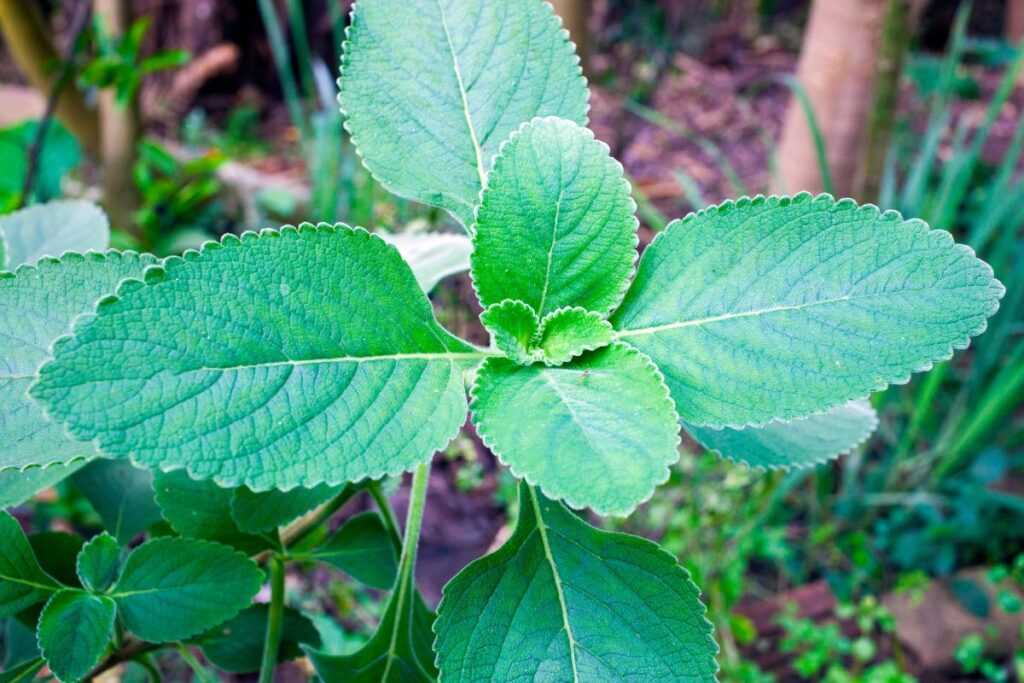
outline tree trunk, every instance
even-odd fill
[[[141,130],[138,101],[134,96],[130,102],[122,104],[116,102],[115,88],[104,88],[99,94],[101,142],[100,157],[103,204],[109,215],[113,225],[122,229],[130,230],[134,224],[134,214],[138,206],[138,193],[132,176]],[[120,39],[132,22],[130,0],[94,0],[94,14],[114,39]],[[146,238],[154,236],[143,236],[144,243],[140,247],[149,248]]]
[[[30,84],[45,97],[52,91],[56,74],[53,66],[59,62],[60,57],[44,20],[34,5],[24,0],[0,0],[0,28],[9,51]],[[56,104],[55,115],[76,138],[83,149],[94,156],[98,155],[100,147],[99,119],[96,110],[87,106],[83,94],[75,87],[73,82],[69,82],[62,90]]]
[[[858,163],[861,158],[877,69],[886,0],[814,0],[797,68],[797,79],[806,90],[825,143],[827,162],[837,195],[846,196],[852,192]],[[824,189],[813,134],[801,108],[791,103],[785,122],[778,154],[780,192],[793,193],[804,190],[819,192]]]
[[[551,0],[555,12],[563,21],[563,25],[569,32],[571,40],[575,43],[585,75],[589,76],[588,67],[589,34],[588,21],[591,9],[591,0]]]
[[[1007,41],[1015,46],[1020,44],[1024,39],[1024,0],[1007,0],[1006,3],[1004,29],[1004,35]]]

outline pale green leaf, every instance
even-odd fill
[[[181,640],[206,630],[231,618],[249,604],[263,582],[263,574],[257,565],[240,553],[216,543],[184,538],[159,538],[145,543],[130,554],[111,595],[117,602],[121,617],[129,630],[143,640],[158,643]]]
[[[76,565],[77,576],[85,588],[93,592],[104,592],[116,581],[120,566],[120,547],[115,538],[107,533],[103,533],[94,537],[82,547],[78,555]]]
[[[513,473],[540,487],[549,497],[562,499],[574,507],[589,507],[601,514],[625,515],[651,496],[656,486],[668,478],[668,466],[678,459],[678,421],[662,377],[648,358],[625,344],[618,343],[581,356],[570,364],[557,367],[538,365],[523,367],[503,358],[489,358],[481,367],[472,390],[473,421],[482,440]]]
[[[442,678],[447,683],[512,680],[562,682],[672,681],[708,683],[715,680],[717,648],[697,588],[673,557],[648,540],[625,534],[604,532],[589,526],[560,504],[547,500],[525,485],[520,488],[519,519],[513,536],[496,552],[470,564],[445,587],[435,628],[438,635],[435,645]]]
[[[26,208],[4,216],[0,216],[0,231],[6,250],[6,262],[0,262],[0,269],[14,270],[19,265],[33,263],[46,256],[59,258],[68,251],[83,252],[90,250],[100,251],[109,247],[110,233],[108,219],[101,209],[91,202],[78,200],[59,200]]]
[[[429,293],[443,278],[469,270],[470,256],[473,248],[471,240],[465,235],[433,233],[385,234],[380,232],[381,237],[398,249],[402,257],[410,267],[423,291]]]
[[[533,350],[535,337],[539,329],[540,321],[535,311],[527,303],[509,299],[490,306],[481,313],[480,321],[491,334],[493,345],[510,359],[520,364],[528,365],[538,359]]]
[[[105,452],[163,468],[186,467],[191,475],[258,490],[341,483],[398,473],[430,458],[453,438],[465,419],[464,371],[483,354],[447,333],[434,319],[432,307],[396,250],[377,237],[345,226],[307,226],[229,237],[147,271],[145,284],[129,280],[99,306],[96,316],[77,324],[74,335],[55,344],[55,359],[43,367],[31,392],[78,438],[97,439]]]
[[[561,116],[582,124],[586,122],[588,91],[571,44],[548,3],[537,0],[361,0],[355,5],[342,60],[339,97],[352,137],[368,169],[391,192],[448,210],[468,228],[493,158],[501,144],[520,124],[537,116]]]
[[[351,518],[325,543],[309,553],[309,557],[336,567],[367,586],[383,590],[392,586],[396,578],[397,562],[394,546],[378,513],[366,511]]]
[[[49,600],[40,617],[37,633],[42,654],[52,672],[60,681],[71,682],[81,680],[98,663],[114,633],[116,605],[110,597],[90,594],[80,590],[64,589],[57,593]]]
[[[647,353],[664,373],[683,422],[698,426],[739,427],[807,416],[908,380],[912,372],[925,370],[968,345],[971,337],[983,332],[1004,291],[987,264],[977,259],[968,247],[955,244],[948,233],[930,229],[922,222],[845,200],[802,194],[792,198],[760,197],[709,208],[670,225],[644,252],[635,281],[612,320],[620,338]]]
[[[16,614],[24,609],[49,598],[51,593],[58,589],[55,581],[42,570],[26,537],[17,520],[8,513],[0,510],[0,546],[3,550],[0,554],[0,618]]]
[[[85,496],[99,515],[104,528],[121,543],[127,543],[140,533],[147,530],[163,518],[155,501],[152,472],[141,469],[124,460],[100,459],[90,462],[71,477],[71,481]]]
[[[34,467],[21,470],[10,469],[0,471],[0,509],[14,507],[22,504],[41,491],[54,486],[84,466],[87,461],[83,459],[66,464],[57,463],[44,467]]]
[[[51,342],[70,331],[72,322],[79,316],[92,310],[97,300],[115,289],[124,278],[141,275],[145,267],[156,262],[154,257],[112,251],[105,254],[91,252],[84,255],[68,253],[59,261],[47,258],[32,266],[22,266],[14,273],[0,273],[0,345],[4,350],[0,365],[0,421],[4,426],[4,447],[0,452],[0,469],[47,465],[58,462],[66,463],[96,454],[95,445],[80,442],[68,436],[60,425],[46,420],[42,410],[26,395],[39,367],[50,355]]]
[[[267,532],[286,525],[341,493],[343,486],[320,485],[311,489],[298,487],[287,491],[272,490],[263,492],[256,492],[244,487],[236,488],[230,502],[230,513],[237,527],[244,532],[252,534]]]
[[[183,469],[170,472],[156,472],[154,476],[155,497],[163,517],[175,531],[184,536],[211,541],[231,546],[251,555],[265,549],[268,544],[266,540],[256,535],[243,532],[236,523],[232,514],[233,489],[219,487],[213,480],[194,480]]]
[[[548,314],[541,323],[538,346],[545,364],[553,366],[563,365],[586,351],[599,349],[611,343],[613,339],[613,327],[598,314],[578,307],[559,309]]]
[[[685,429],[702,445],[735,462],[744,463],[756,468],[783,469],[812,466],[837,457],[852,450],[868,438],[878,424],[877,414],[866,401],[854,401],[825,412],[787,422],[773,421],[761,427],[731,428],[718,429],[685,425]]]
[[[636,259],[637,225],[628,182],[623,178],[621,165],[610,157],[608,147],[586,129],[566,120],[547,118],[527,123],[503,146],[492,171],[478,211],[471,273],[481,304],[485,307],[509,298],[527,302],[542,317],[559,308],[577,306],[606,315],[622,298]]]
[[[207,660],[216,667],[232,673],[252,673],[259,670],[265,641],[269,609],[269,604],[252,605],[230,620],[191,641],[199,646]],[[288,661],[302,656],[301,644],[320,648],[322,638],[309,618],[297,610],[286,607],[284,611],[282,637],[277,655],[278,661]]]

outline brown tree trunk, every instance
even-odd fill
[[[571,40],[575,43],[585,75],[589,75],[588,68],[589,30],[588,24],[591,8],[591,0],[551,0],[555,13],[562,18],[564,27],[569,31]]]
[[[130,230],[134,223],[134,214],[138,206],[138,193],[132,176],[141,130],[138,101],[137,97],[126,103],[117,103],[115,88],[104,88],[99,94],[101,144],[100,155],[103,204],[114,226]],[[130,0],[93,0],[94,14],[114,39],[121,38],[132,22]]]
[[[1007,41],[1013,45],[1017,45],[1024,41],[1024,0],[1007,0],[1005,11],[1004,34]]]
[[[797,69],[797,79],[806,89],[826,146],[827,162],[837,195],[846,196],[852,193],[858,163],[863,155],[867,117],[871,106],[886,4],[886,0],[814,0]],[[780,192],[793,193],[804,190],[820,193],[824,188],[811,128],[801,108],[792,103],[786,117],[778,155]]]
[[[45,97],[51,92],[56,76],[54,65],[59,62],[60,58],[44,19],[34,5],[24,0],[0,0],[0,28],[7,47],[16,63],[31,85]],[[83,94],[76,89],[73,82],[69,82],[62,90],[56,104],[55,115],[76,138],[83,149],[94,156],[98,155],[100,147],[99,119],[96,110],[87,106]]]

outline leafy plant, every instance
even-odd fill
[[[295,559],[324,561],[363,581],[393,588],[376,633],[357,652],[339,653],[303,642],[320,676],[327,681],[483,680],[529,677],[562,680],[713,680],[716,648],[696,587],[674,558],[646,539],[595,529],[568,507],[625,516],[653,494],[678,456],[680,427],[727,457],[761,468],[795,467],[835,457],[858,444],[876,423],[861,398],[944,360],[983,330],[1004,291],[985,262],[922,222],[829,196],[740,199],[674,221],[638,258],[635,207],[620,166],[585,127],[588,93],[570,42],[546,2],[464,0],[450,4],[361,0],[353,12],[342,64],[341,103],[366,166],[386,189],[447,210],[472,237],[471,274],[493,345],[480,349],[442,328],[411,266],[382,238],[343,224],[305,225],[233,236],[168,259],[113,252],[46,258],[0,277],[0,334],[11,341],[2,397],[48,436],[45,444],[11,426],[0,466],[42,473],[101,456],[155,471],[156,504],[176,537],[151,539],[129,555],[113,588],[60,607],[97,613],[94,645],[108,636],[109,597],[128,632],[155,645],[190,639],[201,631],[242,610],[258,587],[249,555],[267,563],[271,595],[260,667],[262,681],[270,681],[286,635],[284,564]],[[467,566],[446,588],[436,618],[414,587],[416,553],[432,457],[462,429],[468,409],[481,437],[520,480],[517,530],[498,551]],[[14,582],[4,578],[6,614],[19,614],[61,589],[26,550]],[[190,570],[225,579],[215,598],[181,593],[191,610],[179,615],[176,600],[153,601],[146,583],[181,565],[190,569],[178,587],[205,590]],[[332,542],[323,523],[364,487],[380,506],[372,521]],[[404,543],[376,479],[414,471]],[[76,679],[95,648],[66,671]]]

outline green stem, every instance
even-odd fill
[[[270,560],[270,567],[271,599],[263,655],[260,671],[259,683],[273,683],[276,668],[283,623],[285,594],[285,578],[284,563],[280,556],[274,554]]]
[[[415,564],[430,474],[430,463],[420,463],[414,472],[411,490],[403,545],[399,568],[401,577],[410,582],[414,573]]]
[[[390,503],[384,494],[379,481],[374,481],[369,484],[368,489],[376,504],[384,521],[385,527],[395,549],[396,553],[401,553],[402,547],[402,540],[395,515]]]
[[[178,643],[176,647],[180,655],[192,670],[201,683],[213,683],[206,671],[192,653],[188,649],[185,645]]]
[[[334,498],[316,510],[310,515],[284,530],[282,534],[282,543],[287,549],[299,545],[311,534],[327,521],[359,492],[360,488],[348,483]]]

